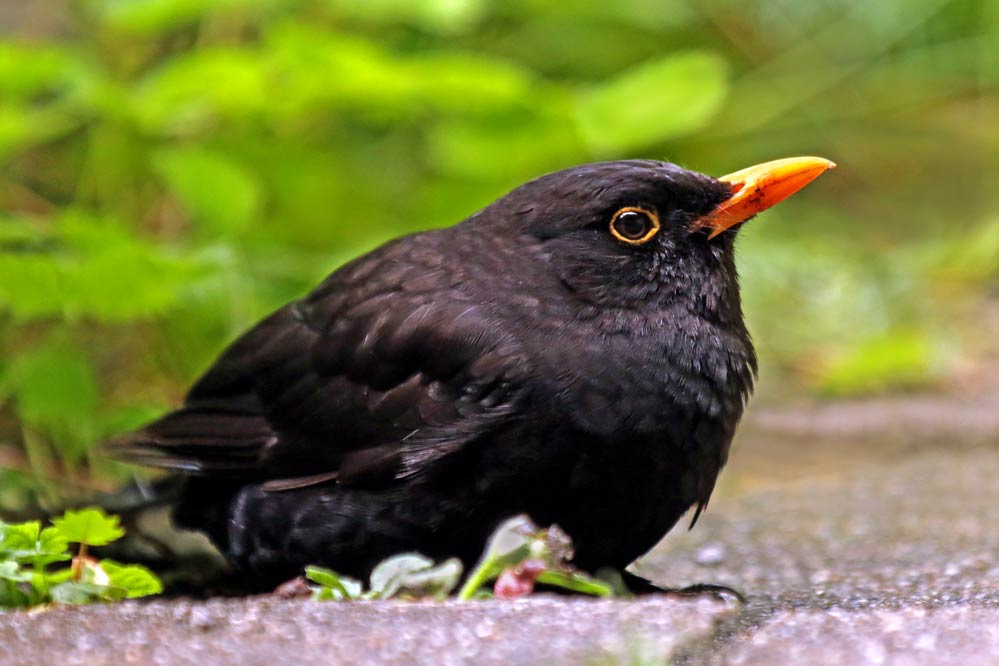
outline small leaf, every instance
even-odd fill
[[[32,600],[24,592],[16,581],[10,580],[6,580],[0,577],[0,609],[9,608],[18,608],[31,605]]]
[[[498,527],[489,540],[484,557],[488,559],[499,559],[508,560],[519,555],[522,551],[526,555],[530,550],[530,545],[535,539],[540,530],[527,515],[521,514],[505,521]]]
[[[71,542],[82,543],[95,546],[102,546],[116,540],[124,535],[124,531],[119,524],[118,516],[108,516],[101,508],[87,508],[79,511],[67,510],[63,517],[53,519],[53,525],[65,539]]]
[[[449,559],[435,567],[433,561],[419,554],[411,553],[394,556],[381,562],[372,572],[370,580],[370,596],[383,599],[404,594],[417,597],[432,596],[443,597],[456,587],[463,571],[462,563],[455,558]]]
[[[38,529],[40,525],[37,520],[14,525],[8,525],[0,524],[0,554],[23,565],[31,565],[37,568],[44,567],[54,562],[70,559],[70,555],[66,552],[67,542],[52,528],[47,528],[39,534]]]
[[[540,574],[537,579],[538,583],[560,588],[579,593],[600,597],[612,596],[614,592],[612,586],[605,582],[585,575],[576,571],[567,572],[548,569]]]
[[[35,552],[37,545],[41,525],[39,521],[32,521],[24,523],[10,524],[0,523],[0,552],[6,551],[11,552]]]
[[[381,562],[375,567],[370,576],[370,591],[380,598],[392,597],[401,585],[402,579],[408,574],[433,568],[433,561],[417,553],[406,553],[391,557]]]
[[[427,569],[408,573],[401,578],[397,594],[404,594],[419,597],[429,597],[444,598],[457,587],[463,573],[463,564],[456,558],[451,558],[438,565]]]
[[[56,527],[48,527],[41,531],[38,541],[38,551],[40,554],[53,555],[60,555],[64,560],[70,557],[66,552],[68,548],[68,540]]]
[[[140,565],[123,565],[110,560],[102,560],[98,566],[107,574],[109,586],[124,591],[124,598],[135,598],[159,594],[163,591],[162,583],[152,571]]]
[[[322,567],[308,566],[305,570],[306,578],[321,585],[313,595],[314,599],[323,601],[330,600],[348,600],[360,598],[363,592],[363,585],[355,579],[340,575],[333,571]]]
[[[527,515],[521,514],[505,521],[494,531],[487,544],[485,552],[479,562],[469,575],[458,594],[458,598],[464,600],[470,599],[483,585],[499,576],[507,567],[514,566],[532,555],[532,546],[538,542],[537,536],[539,529]]]
[[[88,583],[69,581],[53,586],[50,591],[51,597],[54,602],[75,605],[87,604],[99,600],[104,589],[102,586]]]
[[[19,565],[13,561],[4,561],[0,563],[0,579],[16,582],[25,582],[30,580],[31,576],[28,574],[21,571]]]

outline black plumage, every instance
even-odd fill
[[[757,361],[743,320],[733,254],[734,230],[712,237],[696,224],[734,194],[730,184],[659,161],[625,161],[586,165],[543,176],[522,186],[458,225],[394,240],[338,269],[310,294],[279,309],[235,341],[192,388],[183,406],[115,444],[119,457],[190,475],[174,517],[178,525],[204,531],[239,570],[273,582],[296,576],[306,564],[322,564],[349,575],[364,576],[383,558],[405,550],[475,562],[489,533],[505,518],[526,511],[538,524],[559,524],[573,539],[578,567],[622,569],[657,543],[692,506],[699,513],[708,501],[753,383]]]

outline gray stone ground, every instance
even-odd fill
[[[680,528],[635,567],[662,585],[685,586],[695,582],[721,583],[743,591],[748,598],[745,606],[706,598],[659,597],[628,602],[546,597],[516,602],[322,604],[269,597],[202,602],[170,601],[0,614],[0,664],[316,664],[353,663],[640,664],[662,663],[727,665],[816,664],[999,664],[999,396],[991,394],[973,399],[905,399],[758,412],[748,418],[711,506],[693,532]]]

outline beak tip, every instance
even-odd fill
[[[759,213],[789,197],[826,171],[838,167],[829,159],[813,156],[802,156],[775,160],[741,170],[716,179],[731,186],[731,196],[711,213],[697,222],[693,228],[712,227],[711,239],[726,229]]]

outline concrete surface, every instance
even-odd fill
[[[0,614],[0,664],[328,664],[409,663],[540,664],[709,664],[713,666],[789,664],[999,665],[999,398],[980,394],[973,399],[896,400],[882,405],[867,402],[755,412],[746,422],[710,508],[692,532],[679,527],[635,568],[662,585],[681,587],[704,581],[732,586],[748,596],[744,607],[706,598],[655,597],[630,602],[543,597],[517,602],[424,603],[380,602],[322,604],[265,597],[238,600],[166,601]]]
[[[0,618],[0,664],[52,664],[90,666],[133,664],[172,666],[222,664],[273,666],[284,664],[371,664],[375,663],[482,664],[628,663],[640,659],[661,663],[681,646],[710,634],[718,620],[734,612],[723,603],[706,600],[651,599],[628,603],[610,603],[587,599],[536,598],[525,602],[389,602],[323,603],[260,598],[256,599],[135,603],[89,608],[72,608]]]

